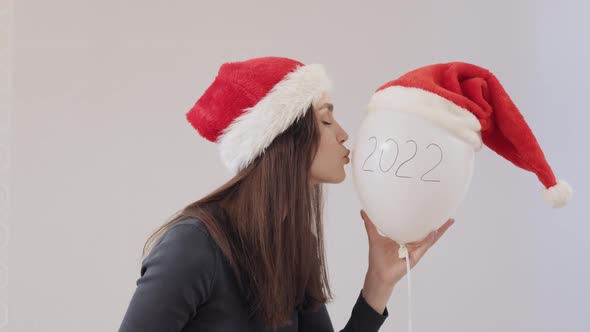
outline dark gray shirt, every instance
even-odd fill
[[[205,225],[195,218],[186,218],[171,227],[158,241],[142,262],[140,276],[136,283],[136,287],[118,332],[171,332],[175,331],[194,332],[233,332],[237,331],[252,332],[272,331],[248,316],[248,307],[238,287],[234,274],[222,253],[210,236]],[[349,320],[342,331],[351,332],[357,331],[370,332],[377,331],[388,316],[387,307],[382,314],[374,310],[364,299],[361,291],[353,308]],[[334,331],[326,306],[322,305],[317,311],[294,311],[292,318],[293,324],[277,330],[283,332],[305,331],[316,332]]]

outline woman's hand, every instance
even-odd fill
[[[400,246],[394,241],[387,237],[380,235],[376,227],[365,212],[361,209],[361,215],[364,221],[369,243],[369,264],[363,288],[363,295],[366,301],[378,312],[382,313],[396,284],[407,272],[406,263],[404,258],[399,258],[398,250]],[[439,229],[433,231],[421,240],[406,244],[410,261],[411,268],[417,264],[426,252],[446,231],[454,222],[453,217],[445,222]]]

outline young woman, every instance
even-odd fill
[[[349,150],[343,145],[349,136],[335,119],[335,111],[330,99],[331,82],[321,64],[305,65],[289,58],[265,57],[223,64],[214,81],[187,114],[187,119],[204,138],[219,144],[223,164],[236,175],[215,191],[183,208],[149,238],[145,246],[140,278],[120,328],[119,332],[180,331],[232,332],[277,331],[334,331],[325,303],[332,299],[327,277],[322,228],[322,184],[343,182]],[[406,273],[405,260],[398,258],[398,244],[380,234],[367,215],[362,212],[369,241],[369,262],[365,280],[348,322],[342,331],[377,331],[388,316],[386,305],[395,285]],[[412,267],[451,225],[450,221],[421,241],[408,245]]]

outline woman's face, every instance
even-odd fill
[[[346,175],[343,167],[351,161],[348,157],[349,150],[342,144],[348,139],[348,135],[335,119],[333,106],[329,94],[324,94],[317,104],[314,104],[313,110],[320,129],[320,140],[318,150],[311,167],[311,178],[314,183],[339,183],[343,181]]]

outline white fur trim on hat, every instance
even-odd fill
[[[545,200],[551,207],[556,208],[560,208],[566,205],[567,202],[572,199],[573,194],[573,190],[571,186],[566,182],[562,180],[557,180],[557,184],[549,188],[544,188],[543,192]]]
[[[331,92],[332,83],[322,65],[318,64],[302,65],[294,71],[288,74],[272,88],[270,92],[255,105],[247,109],[230,124],[222,133],[218,139],[219,147],[222,161],[230,171],[236,174],[247,166],[267,148],[278,135],[285,131],[288,127],[305,114],[310,105],[317,102],[325,92]]]
[[[390,86],[373,94],[368,106],[368,111],[382,110],[399,111],[414,113],[434,122],[448,129],[471,145],[477,151],[482,148],[481,129],[481,125],[478,119],[471,112],[436,94],[422,89],[409,87],[397,86]]]

